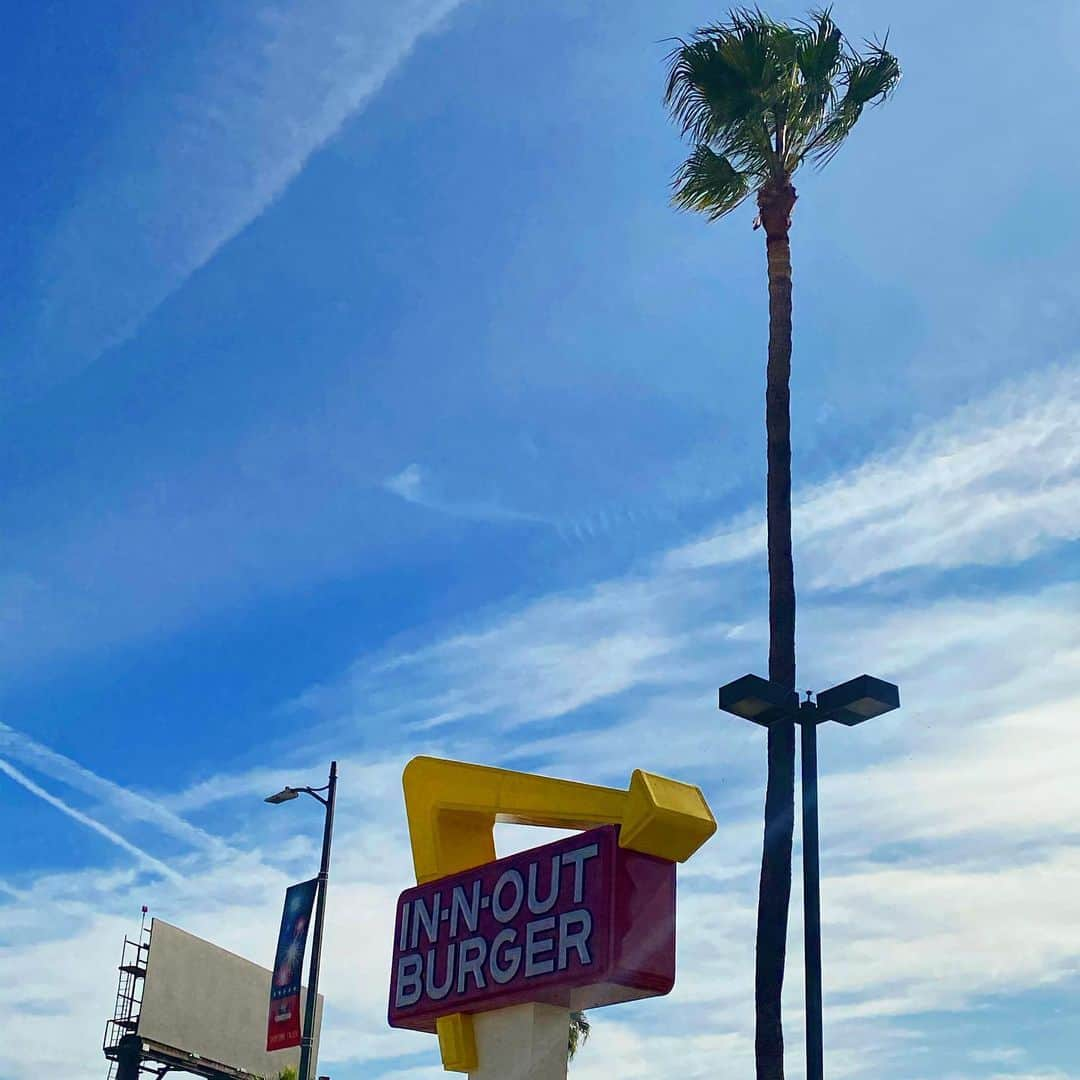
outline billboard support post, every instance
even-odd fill
[[[118,1066],[116,1080],[139,1080],[142,1055],[142,1043],[138,1035],[127,1035],[120,1042],[117,1049],[117,1062]]]

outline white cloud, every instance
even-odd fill
[[[1020,1072],[996,1073],[989,1080],[1076,1080],[1076,1075],[1055,1068],[1047,1069],[1024,1070]]]
[[[70,914],[51,909],[52,918],[63,918],[63,931],[29,942],[24,939],[0,947],[0,967],[6,976],[0,984],[0,1008],[8,1018],[0,1045],[0,1075],[15,1080],[43,1071],[72,1080],[101,1080],[106,1068],[100,1049],[106,1019],[111,1017],[116,988],[114,976],[124,932],[131,932],[130,923],[111,915],[84,916],[75,927]],[[4,907],[0,909],[0,940],[7,937]]]
[[[426,729],[444,726],[472,717],[486,717],[502,730],[556,717],[646,683],[666,684],[687,675],[682,666],[690,632],[715,594],[710,584],[661,576],[608,581],[579,593],[542,598],[504,617],[475,620],[475,627],[452,633],[436,644],[359,663],[341,685],[309,692],[298,704],[321,711],[341,712],[354,700],[376,704],[381,710]],[[706,629],[709,640],[738,639],[739,626]]]
[[[938,857],[929,866],[867,866],[864,870],[830,875],[823,886],[823,933],[829,958],[830,1015],[837,1020],[963,1009],[992,994],[1053,984],[1080,972],[1080,931],[1070,913],[1080,881],[1080,850],[1062,845],[1050,854],[973,869],[958,868]]]
[[[575,1080],[605,1080],[613,1076],[630,1078],[651,1078],[662,1075],[688,1080],[715,1080],[720,1076],[753,1076],[753,1042],[743,1033],[672,1033],[665,1035],[655,1031],[646,1035],[625,1024],[602,1021],[596,1024],[593,1035],[572,1068],[571,1075]],[[676,1008],[668,1003],[658,1003],[657,1009]]]
[[[982,1050],[974,1050],[970,1055],[971,1062],[978,1064],[1014,1064],[1022,1060],[1026,1053],[1019,1047],[999,1047]]]
[[[409,465],[399,473],[385,480],[384,487],[390,492],[398,495],[407,501],[418,503],[422,501],[421,494],[423,483],[423,474],[419,465],[414,463]]]

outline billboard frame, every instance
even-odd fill
[[[213,1080],[275,1080],[282,1069],[297,1066],[298,1050],[265,1053],[265,1004],[272,978],[272,971],[165,921],[155,918],[149,927],[143,926],[136,941],[125,937],[114,1017],[107,1022],[102,1046],[105,1057],[120,1064],[116,1080],[139,1080],[139,1064],[162,1066],[161,1076],[173,1069]],[[219,977],[208,984],[220,994],[220,983],[242,1002],[243,1035],[238,1041],[237,1059],[222,1061],[219,1057],[234,1057],[228,1047],[231,1034],[228,1029],[208,1033],[207,1012],[209,1006],[203,991],[207,972],[215,972]],[[178,1003],[196,1001],[200,1004],[190,1014],[173,1015]],[[323,997],[317,998],[315,1044],[321,1031]],[[185,1028],[199,1032],[195,1038],[185,1033]],[[156,970],[153,963],[155,943],[158,949]]]

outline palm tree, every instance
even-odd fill
[[[568,1061],[572,1061],[576,1054],[588,1039],[591,1031],[591,1025],[584,1011],[571,1011],[570,1016],[570,1021],[568,1041]]]
[[[673,201],[678,208],[700,212],[713,222],[755,195],[766,243],[769,296],[769,335],[766,377],[767,485],[767,538],[769,586],[769,679],[789,690],[795,690],[795,597],[791,533],[790,366],[791,354],[791,273],[789,233],[796,194],[792,176],[806,162],[821,166],[831,160],[868,105],[884,100],[900,81],[899,64],[883,42],[869,41],[861,53],[846,41],[826,10],[813,12],[808,20],[789,25],[773,21],[758,9],[736,9],[723,22],[700,29],[671,53],[665,104],[693,150],[673,178]],[[758,1080],[783,1080],[781,1001],[791,881],[795,740],[793,722],[779,722],[769,728],[765,824],[757,925],[755,988],[756,1027],[755,1048]]]

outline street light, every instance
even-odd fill
[[[312,1080],[314,1027],[318,995],[318,984],[324,919],[337,782],[337,761],[331,761],[328,784],[320,788],[286,786],[280,791],[265,798],[265,802],[276,805],[296,799],[301,793],[308,794],[324,805],[325,814],[321,861],[318,879],[316,907],[308,982],[308,989],[301,1043],[301,1053],[298,1080]]]
[[[264,801],[270,804],[277,805],[297,798],[300,794],[300,790],[286,786],[283,790],[275,794],[266,797]]]
[[[722,710],[767,726],[779,720],[793,720],[801,726],[802,827],[803,835],[805,1006],[806,1013],[807,1080],[823,1080],[823,1039],[818,811],[817,725],[830,719],[850,727],[900,707],[897,685],[865,674],[817,694],[817,703],[808,699],[800,704],[795,693],[755,675],[746,675],[720,688],[718,705]]]
[[[767,727],[776,720],[792,716],[798,705],[798,695],[793,691],[788,691],[765,679],[752,674],[748,674],[720,688],[719,693],[719,708]]]
[[[848,726],[854,726],[867,720],[899,708],[899,691],[897,686],[865,674],[817,694],[817,708],[822,720],[832,719]]]

